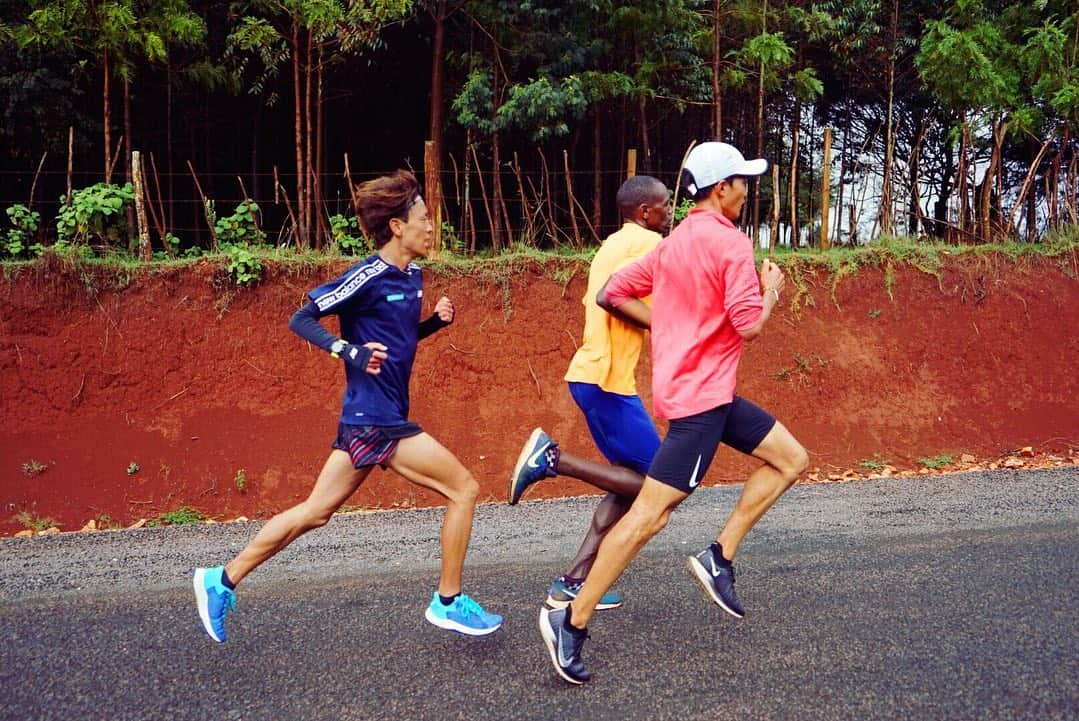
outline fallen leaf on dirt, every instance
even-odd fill
[[[29,529],[25,529],[19,531],[14,534],[14,537],[19,538],[27,538],[35,536],[33,531]]]
[[[960,462],[969,464],[976,462],[976,457],[971,454],[964,453],[960,457]]]
[[[1020,468],[1025,465],[1024,461],[1019,458],[1011,457],[1002,462],[1003,467],[1008,468]]]
[[[143,518],[137,521],[131,525],[127,527],[129,531],[130,530],[138,529],[143,527],[147,524],[147,519]]]
[[[1030,446],[1021,448],[1018,454],[1024,457],[1034,457],[1035,454],[1033,448]]]
[[[51,527],[42,531],[37,535],[43,536],[47,536],[56,535],[61,533],[60,529],[56,527]]]
[[[95,519],[90,519],[80,530],[80,532],[92,531],[97,530],[97,525]]]

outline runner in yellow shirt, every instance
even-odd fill
[[[607,492],[594,513],[588,533],[566,574],[555,580],[548,593],[547,606],[557,609],[565,607],[573,600],[592,565],[605,534],[622,517],[636,497],[661,440],[636,391],[635,370],[645,339],[645,330],[609,314],[596,304],[596,295],[613,273],[647,255],[661,241],[661,232],[667,228],[671,210],[669,191],[661,181],[648,176],[635,176],[626,180],[618,191],[616,200],[625,225],[605,240],[590,265],[588,285],[583,301],[585,312],[583,342],[573,358],[565,377],[572,397],[583,412],[594,441],[611,465],[593,462],[564,452],[540,427],[535,429],[522,449],[510,479],[509,504],[515,505],[529,486],[546,477],[561,475],[579,479]],[[615,608],[623,604],[620,594],[607,592],[596,609]]]

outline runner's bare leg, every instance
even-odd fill
[[[645,544],[665,527],[671,512],[689,495],[647,476],[639,495],[623,518],[613,527],[602,542],[595,562],[579,593],[570,606],[572,610],[571,624],[578,628],[585,628],[601,598],[610,588]]]
[[[808,455],[803,447],[778,420],[751,455],[766,462],[751,473],[733,510],[717,539],[722,547],[724,558],[733,559],[739,545],[749,531],[795,481],[808,465]]]
[[[332,516],[370,473],[371,468],[355,469],[348,454],[341,450],[334,450],[325,463],[308,498],[302,502],[276,515],[265,524],[243,550],[225,567],[226,573],[233,584],[237,584],[254,569],[308,531],[326,524]]]
[[[470,539],[475,506],[479,492],[478,482],[453,454],[426,432],[401,440],[388,464],[390,468],[412,482],[435,491],[447,499],[441,535],[442,557],[441,572],[438,594],[451,597],[461,591],[461,581],[464,561]]]

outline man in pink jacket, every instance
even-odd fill
[[[585,683],[591,676],[581,657],[588,623],[600,599],[649,540],[664,528],[672,511],[699,485],[721,442],[765,462],[748,477],[737,504],[714,543],[688,560],[689,568],[713,602],[738,619],[745,613],[735,594],[732,560],[743,537],[807,467],[808,454],[788,430],[768,413],[735,394],[736,374],[744,343],[758,337],[785,287],[781,269],[767,259],[756,272],[752,243],[735,225],[747,195],[747,177],[763,175],[769,165],[762,159],[746,161],[738,150],[726,143],[708,142],[696,146],[687,159],[681,182],[696,205],[670,236],[646,257],[612,276],[596,300],[614,315],[651,330],[654,415],[670,420],[669,430],[651,464],[643,486],[632,506],[603,542],[595,562],[576,598],[565,610],[542,609],[539,627],[557,673],[570,683]],[[653,295],[652,309],[640,299]]]

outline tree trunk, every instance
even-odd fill
[[[293,20],[291,43],[292,47],[294,94],[294,134],[296,165],[297,211],[296,245],[300,249],[306,249],[308,245],[308,239],[306,214],[305,173],[306,168],[303,153],[303,138],[302,117],[303,105],[301,95],[299,24]]]
[[[830,246],[829,221],[830,201],[830,185],[831,151],[832,132],[831,128],[824,128],[821,179],[821,222],[819,246],[822,251],[828,250]]]
[[[167,183],[167,193],[170,200],[168,208],[168,219],[167,226],[170,230],[175,227],[174,222],[174,211],[175,197],[173,179],[173,136],[172,103],[171,64],[166,63],[166,161]]]
[[[756,158],[764,157],[764,63],[762,58],[758,70],[759,74],[758,83],[756,129]],[[752,224],[751,235],[756,241],[759,235],[761,182],[758,178],[753,184],[752,209]],[[768,2],[765,0],[763,5],[761,33],[767,32],[767,24]]]
[[[317,183],[314,176],[313,157],[313,125],[312,104],[314,92],[312,76],[313,56],[312,48],[313,42],[313,31],[308,29],[306,35],[305,63],[304,76],[304,142],[305,146],[304,155],[306,177],[308,230],[310,234],[309,241],[314,248],[321,249],[321,237],[319,231],[319,221],[322,212],[317,203]]]
[[[130,83],[126,76],[123,80],[123,107],[125,132],[124,141],[125,182],[129,184],[133,182],[132,169],[132,129]],[[129,235],[136,226],[135,208],[128,204],[125,212],[126,218],[127,231]]]
[[[602,138],[601,127],[601,109],[596,105],[593,126],[593,196],[592,227],[596,234],[603,237],[600,229],[602,218],[602,161],[601,142]]]
[[[649,144],[646,99],[642,93],[638,98],[638,117],[641,145],[640,149],[643,161],[642,164],[644,172],[651,172],[651,148]]]
[[[843,203],[845,191],[845,172],[847,168],[847,156],[848,148],[851,144],[850,139],[851,115],[849,101],[846,107],[846,120],[843,138],[844,138],[843,145],[840,155],[840,174],[839,181],[837,185],[836,202],[835,235],[834,239],[835,245],[841,245],[841,231],[843,215]]]
[[[798,188],[797,184],[799,153],[801,114],[802,106],[801,101],[795,100],[794,117],[792,123],[792,143],[789,188],[789,208],[790,242],[792,248],[798,248],[798,220],[797,216],[798,206]]]
[[[329,241],[330,235],[326,218],[327,213],[324,202],[324,116],[323,112],[324,94],[324,47],[320,44],[318,49],[316,77],[315,120],[315,156],[314,177],[315,199],[318,220],[319,234],[322,241]]]
[[[111,183],[111,164],[112,158],[111,135],[110,83],[110,71],[109,54],[106,49],[103,53],[103,112],[104,146],[105,165],[104,172],[106,185]]]
[[[1000,162],[1002,145],[1009,122],[1002,119],[993,123],[993,133],[994,142],[989,166],[986,171],[981,188],[978,213],[979,217],[979,234],[982,242],[991,242],[993,238],[990,221],[993,192],[993,187]]]
[[[132,142],[132,128],[130,86],[129,79],[125,77],[123,80],[123,103],[124,125],[124,142],[125,182],[132,183],[132,158],[131,154]]]
[[[919,116],[919,128],[912,144],[910,156],[908,163],[909,176],[909,192],[908,223],[907,232],[917,237],[923,232],[922,224],[921,201],[919,188],[920,166],[920,153],[927,125],[925,118]]]
[[[893,177],[894,143],[894,102],[895,68],[894,50],[897,42],[898,12],[898,0],[893,0],[892,14],[890,23],[891,39],[890,52],[887,73],[887,115],[886,120],[884,173],[881,198],[881,210],[880,217],[882,234],[895,235],[895,229],[893,207],[894,202]]]
[[[499,133],[495,133],[492,138],[492,181],[493,199],[495,220],[498,231],[498,249],[509,246],[512,242],[512,230],[509,225],[505,205],[501,176],[501,160],[500,153],[501,137]],[[503,228],[506,234],[503,238]]]
[[[439,167],[442,154],[443,102],[444,43],[445,37],[446,0],[438,0],[436,11],[434,17],[435,23],[432,48],[431,75],[430,115],[429,138],[434,143],[434,158]]]
[[[720,85],[721,69],[721,35],[722,15],[721,10],[724,0],[715,0],[713,18],[713,48],[712,71],[713,109],[713,137],[717,140],[722,139],[722,101]]]
[[[941,152],[944,159],[940,175],[940,186],[937,193],[937,198],[934,204],[933,236],[939,239],[945,239],[948,234],[948,206],[953,188],[952,181],[955,172],[951,144],[945,140],[942,144]]]

